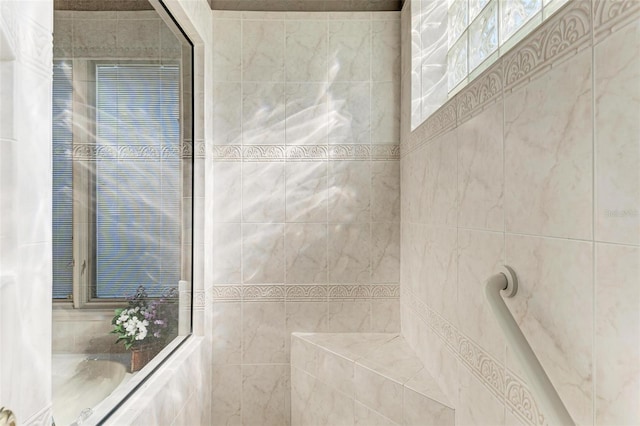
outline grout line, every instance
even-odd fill
[[[596,73],[596,66],[595,55],[596,53],[594,19],[595,0],[591,1],[590,23],[591,27],[591,109],[592,151],[592,232],[591,237],[594,242],[592,244],[592,278],[591,282],[592,288],[592,315],[591,346],[592,352],[591,356],[592,364],[592,369],[591,373],[592,381],[592,397],[591,401],[592,415],[592,423],[596,425],[597,385],[597,359],[596,336],[597,314],[597,247],[595,242],[596,238],[597,202],[597,181],[596,177],[597,167],[596,157],[597,153],[596,148],[596,89],[595,85]]]

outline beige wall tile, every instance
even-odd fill
[[[505,208],[506,230],[512,232],[584,239],[592,239],[592,128],[589,124],[592,112],[592,84],[591,53],[587,50],[505,98]]]
[[[604,244],[596,244],[596,293],[595,348],[595,393],[595,424],[632,424],[640,422],[640,413],[637,408],[637,402],[640,397],[640,346],[637,339],[640,334],[640,289],[638,285],[640,278],[640,248],[636,247]]]
[[[287,363],[289,359],[289,353],[285,352],[286,340],[290,338],[285,331],[285,320],[286,316],[284,302],[244,302],[242,308],[242,360],[243,364]]]
[[[290,423],[290,414],[285,411],[285,395],[289,388],[289,379],[290,373],[288,365],[243,365],[242,370],[242,425],[267,425],[278,426]]]
[[[640,122],[638,118],[640,111],[640,101],[635,91],[629,89],[640,87],[640,37],[638,25],[632,24],[595,46],[595,109],[596,177],[595,238],[600,241],[634,244],[640,244],[640,154]]]
[[[506,262],[517,272],[519,284],[517,297],[505,300],[508,306],[570,413],[579,424],[590,424],[592,418],[591,409],[593,401],[592,388],[592,354],[593,288],[593,244],[589,242],[506,235]],[[508,348],[507,353],[507,366],[524,378],[519,366]]]
[[[504,230],[503,182],[504,178],[503,163],[503,103],[499,102],[457,128],[458,136],[458,226],[462,227],[500,231]]]
[[[317,81],[327,81],[327,58],[328,24],[326,20],[313,21],[305,20],[291,20],[286,20],[285,61],[286,77],[287,81],[302,81],[306,82]]]
[[[323,224],[305,224],[289,223],[285,225],[285,252],[286,282],[292,284],[317,283],[327,283],[327,225]]]
[[[284,56],[285,52],[284,45],[285,36],[284,21],[280,20],[262,20],[250,21],[244,20],[242,30],[242,76],[245,81],[284,81]]]

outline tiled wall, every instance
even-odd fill
[[[214,97],[212,162],[213,180],[211,217],[213,222],[212,269],[214,391],[213,418],[221,424],[287,424],[289,420],[289,336],[292,331],[397,331],[399,327],[399,85],[399,13],[278,13],[213,11]]]
[[[395,333],[293,333],[292,337],[291,364],[291,408],[292,426],[341,425],[424,425],[455,426],[455,412],[449,405],[446,397],[403,338]]]
[[[50,424],[51,408],[51,362],[49,358],[51,337],[51,168],[50,164],[51,138],[51,95],[52,1],[17,2],[2,0],[0,4],[0,155],[0,188],[2,200],[0,211],[0,303],[0,404],[13,411],[19,424]]]
[[[640,260],[640,137],[638,89],[640,85],[640,5],[637,1],[581,0],[571,2],[430,117],[425,123],[402,139],[402,234],[401,299],[402,333],[437,377],[455,404],[458,424],[544,424],[544,418],[483,297],[483,283],[501,264],[513,266],[521,281],[518,295],[506,301],[575,421],[581,424],[637,424],[640,418],[636,405],[640,395],[639,294]],[[412,102],[405,87],[403,105]],[[403,52],[404,75],[408,62]]]

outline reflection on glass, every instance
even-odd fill
[[[492,2],[472,24],[469,28],[469,70],[471,71],[479,65],[493,52],[498,48],[497,4],[496,2]]]
[[[182,123],[191,123],[191,47],[178,30],[166,24],[166,11],[157,12],[146,2],[136,2],[140,10],[118,11],[118,2],[100,5],[90,2],[58,1],[54,15],[53,119],[53,295],[54,301],[53,336],[53,404],[54,420],[58,426],[102,419],[131,389],[134,375],[148,373],[147,364],[167,345],[175,345],[190,332],[190,315],[184,306],[189,306],[192,254],[190,245],[192,182],[192,129]],[[100,10],[79,10],[75,8],[99,6]]]
[[[453,90],[467,75],[468,71],[467,64],[467,33],[465,32],[455,45],[449,51],[447,60],[448,62],[448,85],[449,91]]]
[[[533,16],[542,9],[541,0],[502,0],[500,9],[501,19],[501,44],[506,41]]]
[[[448,14],[448,45],[451,47],[468,26],[468,0],[454,0],[449,9]]]

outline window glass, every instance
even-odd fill
[[[180,231],[181,227],[180,158],[179,94],[180,74],[178,65],[133,64],[129,65],[100,64],[96,67],[97,145],[99,151],[117,153],[117,160],[111,155],[97,157],[96,163],[96,281],[95,298],[118,298],[133,294],[138,286],[143,285],[150,296],[158,296],[168,287],[176,287],[180,278],[181,269]]]

